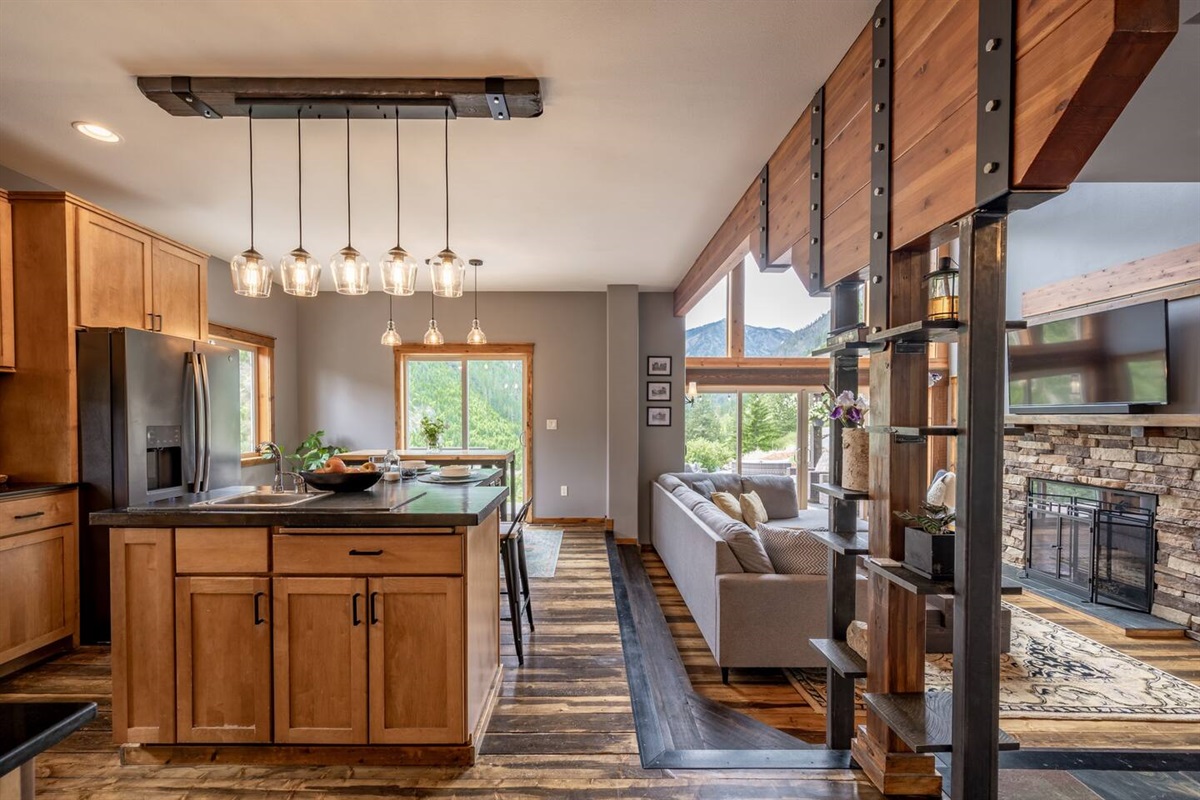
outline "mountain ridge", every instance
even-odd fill
[[[811,323],[796,330],[778,327],[765,327],[749,325],[745,326],[745,356],[750,357],[808,357],[814,349],[824,346],[828,335],[830,314],[826,312]],[[726,320],[720,320],[686,330],[686,352],[689,357],[720,357],[726,355]]]

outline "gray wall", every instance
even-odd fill
[[[579,293],[480,293],[481,325],[491,343],[532,343],[534,347],[533,447],[535,504],[538,517],[606,517],[605,470],[606,393],[604,293]],[[392,352],[379,344],[388,316],[387,296],[375,291],[366,297],[347,297],[327,291],[315,298],[294,300],[298,309],[300,367],[296,393],[300,400],[300,429],[305,433],[322,427],[333,443],[352,448],[386,448],[394,442],[394,372]],[[395,299],[395,321],[405,343],[420,343],[430,316],[430,294],[422,292],[412,297]],[[473,296],[468,293],[463,298],[436,302],[438,324],[449,342],[464,342],[473,314]],[[546,419],[557,419],[557,431],[546,430]],[[568,485],[568,497],[560,496],[561,485]]]
[[[296,388],[298,384],[298,319],[296,299],[284,293],[277,285],[268,299],[254,299],[237,296],[233,291],[228,263],[214,257],[209,260],[208,312],[210,321],[275,337],[275,441],[287,452],[293,450],[306,432],[300,431],[298,398]],[[249,484],[270,483],[273,465],[243,468],[243,481]]]
[[[683,471],[685,451],[684,420],[685,362],[685,319],[673,315],[673,292],[647,292],[639,295],[639,408],[638,423],[640,427],[638,484],[639,502],[639,529],[641,542],[650,542],[650,484],[661,473]],[[647,356],[672,356],[672,374],[669,379],[647,377],[645,367]],[[670,380],[671,385],[671,403],[646,403],[646,381]],[[647,406],[660,406],[669,405],[672,412],[672,425],[668,427],[648,427],[645,423]]]
[[[638,287],[634,285],[611,285],[607,291],[607,478],[608,512],[616,537],[638,539],[638,473],[634,466],[638,463],[638,448],[640,421],[637,416],[639,409],[638,393],[640,372],[638,340],[639,334]]]
[[[1076,183],[1063,195],[1034,208],[1010,215],[1008,238],[1007,317],[1020,318],[1021,294],[1028,290],[1200,241],[1200,183]],[[1170,302],[1170,395],[1173,403],[1158,409],[1164,413],[1200,413],[1200,297]]]

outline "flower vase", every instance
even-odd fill
[[[865,429],[847,427],[842,430],[842,463],[841,486],[846,490],[858,492],[868,492],[869,480],[869,435]]]

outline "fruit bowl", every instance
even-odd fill
[[[301,476],[310,487],[319,491],[346,492],[364,491],[375,485],[382,478],[382,473],[377,471],[347,472],[325,472],[319,473],[307,471],[301,471]]]

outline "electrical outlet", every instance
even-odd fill
[[[557,419],[546,419],[546,430],[557,430],[558,427],[558,423]]]
[[[563,484],[560,488],[560,495],[564,497],[568,496],[568,486]]]

